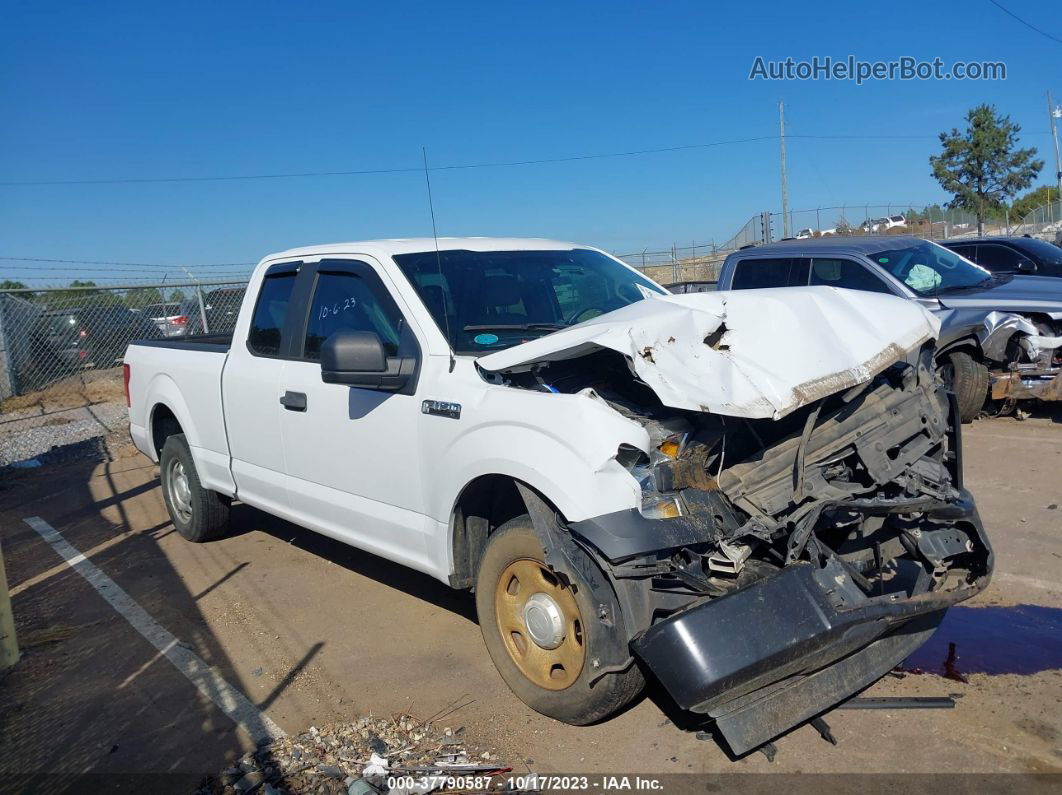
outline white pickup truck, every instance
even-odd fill
[[[871,684],[927,639],[949,607],[986,586],[993,558],[971,498],[962,486],[961,450],[954,403],[934,375],[932,350],[939,323],[914,301],[826,287],[672,295],[622,262],[596,249],[547,240],[469,238],[377,241],[300,248],[266,257],[254,271],[232,335],[135,342],[125,357],[132,439],[159,467],[164,498],[177,531],[193,542],[222,535],[234,499],[474,592],[485,645],[504,680],[531,708],[579,725],[607,717],[635,697],[648,674],[659,679],[679,706],[714,720],[734,753],[742,754]]]

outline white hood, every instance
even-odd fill
[[[493,372],[524,369],[537,363],[575,358],[602,348],[614,350],[628,357],[634,372],[669,407],[751,418],[779,418],[806,404],[864,382],[940,332],[938,319],[916,302],[887,295],[825,287],[802,287],[654,296],[564,330],[478,359],[478,367]]]

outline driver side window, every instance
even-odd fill
[[[391,296],[375,274],[366,267],[362,272],[319,272],[309,312],[303,354],[306,359],[319,360],[322,343],[331,335],[342,330],[374,332],[378,335],[388,356],[397,356],[403,319]]]

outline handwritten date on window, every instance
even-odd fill
[[[321,306],[319,312],[319,319],[325,319],[331,316],[337,316],[342,313],[351,310],[355,308],[357,304],[357,300],[351,296],[341,303],[337,302],[331,306],[325,305]]]

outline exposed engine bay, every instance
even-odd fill
[[[521,387],[563,392],[589,390],[620,413],[646,426],[654,447],[649,457],[637,449],[620,450],[618,456],[643,486],[642,518],[661,522],[646,541],[657,548],[641,550],[612,544],[590,529],[595,521],[575,523],[573,530],[599,541],[618,578],[651,579],[659,614],[688,604],[689,598],[721,596],[750,577],[804,559],[835,556],[867,590],[892,591],[899,585],[892,563],[904,554],[923,559],[927,577],[955,588],[984,572],[964,558],[975,548],[976,538],[959,543],[948,522],[925,518],[961,498],[961,469],[947,393],[935,378],[928,351],[915,366],[901,362],[862,385],[818,401],[779,420],[734,418],[665,408],[636,378],[617,380],[618,355],[604,351],[581,359],[550,363],[525,374]]]
[[[953,401],[935,374],[931,344],[861,384],[810,402],[779,419],[737,417],[667,407],[637,375],[628,358],[609,349],[502,374],[508,386],[545,392],[580,393],[601,401],[649,431],[651,452],[623,446],[615,455],[642,487],[642,508],[571,523],[568,528],[576,541],[593,555],[611,580],[624,615],[630,648],[656,673],[680,707],[713,716],[735,753],[743,753],[872,682],[927,639],[949,605],[972,596],[987,585],[992,555],[969,495],[962,488],[961,450]]]

